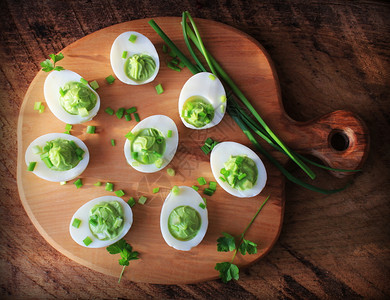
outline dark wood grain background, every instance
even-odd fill
[[[2,1],[0,3],[1,68],[0,159],[0,239],[0,298],[137,298],[189,298],[232,299],[243,298],[319,299],[390,298],[390,253],[389,232],[390,206],[390,103],[389,94],[390,72],[390,6],[384,1],[318,1],[308,5],[306,1],[208,1],[204,0],[194,1],[108,1]],[[116,279],[90,270],[73,262],[56,251],[40,236],[23,209],[18,194],[16,182],[16,133],[18,114],[27,88],[39,69],[39,63],[51,53],[56,53],[73,42],[99,29],[128,20],[161,16],[180,16],[183,10],[189,10],[193,17],[212,19],[230,25],[251,35],[263,45],[273,59],[279,78],[286,111],[293,119],[301,121],[308,120],[338,109],[347,109],[357,114],[368,124],[371,140],[371,149],[362,173],[355,176],[353,185],[345,191],[335,195],[327,196],[308,191],[287,182],[285,220],[279,240],[267,256],[241,272],[241,280],[224,285],[220,280],[190,285],[157,285],[122,281],[119,286]],[[333,188],[343,185],[345,180],[335,178],[325,172],[318,171],[318,185]],[[300,177],[301,173],[291,167],[295,175]]]

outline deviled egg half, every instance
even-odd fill
[[[140,33],[133,31],[129,31],[121,34],[116,38],[111,48],[110,57],[111,66],[117,78],[124,83],[132,85],[139,85],[148,83],[154,80],[158,73],[160,65],[158,54],[152,42],[147,37]]]
[[[126,136],[127,138],[124,147],[124,152],[127,162],[135,169],[140,172],[149,173],[157,172],[167,166],[173,158],[176,152],[179,138],[177,128],[175,122],[170,118],[164,115],[153,115],[139,122]]]
[[[168,245],[178,250],[187,251],[196,246],[202,241],[206,233],[208,226],[208,211],[201,196],[193,188],[185,186],[175,186],[165,200],[161,210],[160,219],[160,227],[163,238]]]
[[[70,124],[79,124],[90,120],[97,114],[100,107],[100,98],[96,91],[91,88],[86,80],[82,78],[79,74],[69,70],[64,70],[60,71],[52,71],[47,77],[44,84],[44,96],[48,106],[52,113],[61,121]]]
[[[259,194],[265,186],[267,179],[267,174],[263,163],[257,154],[249,148],[241,144],[234,142],[223,142],[216,145],[213,149],[210,156],[210,163],[213,175],[221,187],[227,192],[234,196],[241,197],[253,197]]]
[[[220,80],[214,75],[208,72],[201,72],[189,78],[182,88],[179,98],[178,107],[181,119],[186,127],[193,129],[205,129],[210,128],[221,122],[226,110],[226,95],[225,90]]]
[[[61,182],[73,179],[80,175],[86,168],[89,162],[89,152],[87,146],[78,138],[74,136],[62,133],[50,133],[39,137],[32,142],[28,147],[25,154],[25,161],[28,166],[31,163],[36,163],[32,172],[39,177],[46,180],[54,182]]]
[[[131,208],[125,201],[118,197],[114,196],[103,196],[94,199],[81,206],[74,214],[70,222],[69,229],[72,239],[79,245],[90,248],[97,248],[106,247],[116,242],[125,236],[131,227],[133,220],[133,214]]]

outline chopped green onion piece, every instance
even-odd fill
[[[226,182],[226,179],[222,176],[219,177],[219,178],[221,181]]]
[[[114,110],[112,108],[108,107],[105,109],[105,112],[110,115],[113,115],[114,114]]]
[[[126,59],[127,57],[128,52],[127,51],[123,51],[122,56],[123,59]]]
[[[28,171],[33,171],[34,170],[37,163],[38,162],[30,162],[28,166],[28,170],[27,168]]]
[[[115,77],[111,75],[109,75],[109,76],[105,78],[108,84],[112,84],[115,80]]]
[[[155,188],[153,188],[152,192],[154,193],[158,193],[159,191],[159,187]]]
[[[117,118],[120,119],[123,117],[125,109],[123,108],[119,108],[116,113]]]
[[[247,174],[245,173],[240,173],[238,176],[238,180],[241,180],[247,176]]]
[[[132,107],[128,109],[125,111],[129,114],[137,112],[137,108],[136,107]]]
[[[84,108],[78,108],[78,114],[82,117],[86,117],[90,114],[89,113],[87,109],[83,107]]]
[[[209,196],[212,196],[214,193],[216,191],[209,188],[205,188],[203,192],[205,194]]]
[[[75,188],[79,188],[83,186],[82,181],[80,178],[78,179],[74,182],[74,185],[77,187]]]
[[[168,49],[167,50],[167,46],[168,45],[164,44],[163,43],[162,48],[163,53],[167,53]]]
[[[205,141],[205,143],[204,144],[210,147],[211,147],[212,143],[213,145],[214,140],[212,138],[208,137]]]
[[[221,102],[223,103],[227,102],[225,101],[227,100],[226,95],[222,95],[220,98]]]
[[[116,146],[115,140],[113,139],[111,139],[111,144],[112,146]]]
[[[171,176],[175,176],[175,174],[176,174],[174,169],[170,168],[168,168],[167,171],[168,175]]]
[[[132,166],[138,166],[141,164],[137,161],[133,161],[135,162],[132,162]]]
[[[107,182],[105,188],[106,191],[110,191],[110,192],[114,191],[114,184],[109,182]]]
[[[96,127],[94,126],[88,126],[86,132],[89,134],[94,134],[95,132]]]
[[[126,114],[125,117],[126,121],[131,121],[132,119],[130,114]]]
[[[42,148],[40,146],[36,145],[32,147],[32,150],[33,154],[38,154],[42,153]]]
[[[76,228],[79,228],[81,223],[81,220],[76,218],[75,217],[72,223],[72,226]]]
[[[209,184],[209,189],[214,190],[215,191],[217,187],[217,183],[213,181],[210,181]]]
[[[199,203],[199,207],[201,207],[203,209],[207,208],[206,207],[204,203]]]
[[[86,246],[90,245],[93,241],[92,240],[88,235],[83,241],[83,242]]]
[[[161,168],[161,167],[163,163],[163,159],[159,158],[154,162],[154,163],[157,168]]]
[[[80,81],[82,83],[85,85],[88,85],[88,81],[83,78],[81,78]]]
[[[92,81],[88,84],[95,90],[97,90],[99,88],[99,84],[98,83],[95,79],[94,81]]]
[[[115,191],[116,196],[121,197],[125,195],[124,191],[122,190],[117,190],[119,191]]]
[[[129,132],[124,136],[129,140],[132,141],[135,137],[135,136],[131,131]]]
[[[134,113],[134,117],[137,122],[141,121],[140,120],[140,118],[138,114],[139,113]]]
[[[182,70],[177,66],[172,63],[173,62],[168,62],[167,65],[169,68],[175,71],[181,72],[180,71]]]
[[[175,58],[177,57],[176,53],[172,50],[170,50],[168,54],[172,57]]]
[[[198,183],[201,185],[205,185],[207,183],[204,177],[200,177],[198,178],[197,179]]]
[[[180,188],[179,187],[175,185],[174,187],[173,185],[172,192],[174,195],[178,195],[180,192]]]
[[[42,161],[45,163],[48,168],[51,168],[53,165],[48,157],[44,157],[43,159],[41,156]]]
[[[204,197],[202,197],[203,200],[206,206],[207,206],[207,199]]]
[[[157,94],[162,94],[164,91],[161,83],[156,86],[155,87]]]
[[[171,138],[172,136],[172,130],[168,130],[167,135],[168,138]]]
[[[199,189],[199,187],[195,185],[193,185],[192,188],[196,191],[200,190]]]
[[[127,203],[131,206],[129,207],[133,207],[136,203],[134,197],[130,197],[130,198]]]
[[[178,65],[181,69],[182,68],[186,67],[185,62],[184,64],[181,60]]]
[[[226,106],[222,105],[220,107],[220,112],[223,113],[225,112],[225,107]]]
[[[133,34],[131,34],[130,38],[129,36],[129,41],[133,43],[135,43],[136,39],[137,41],[137,36]]]
[[[65,134],[69,134],[70,136],[70,131],[64,131]]]
[[[211,80],[215,80],[215,76],[212,74],[210,74],[209,77]]]
[[[72,125],[70,124],[66,124],[65,126],[65,130],[68,131],[70,131],[72,129]]]
[[[39,110],[39,113],[43,113],[45,109],[45,106],[42,104]]]
[[[62,185],[66,185],[67,183],[67,181],[61,181],[60,183],[61,187]]]
[[[202,147],[201,145],[201,149],[204,153],[205,154],[207,155],[208,154],[212,151],[211,150],[207,145],[203,145]]]
[[[99,181],[95,183],[94,186],[100,186],[103,184]]]
[[[138,199],[138,203],[144,205],[147,199],[147,197],[143,196],[142,196]]]
[[[41,107],[42,103],[43,102],[35,102],[34,105],[34,110],[38,110],[39,111]]]

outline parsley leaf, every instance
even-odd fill
[[[224,262],[220,263],[217,263],[215,267],[215,270],[219,271],[219,275],[222,281],[225,283],[233,279],[238,280],[239,278],[239,269],[235,264],[228,262]]]
[[[257,244],[248,240],[244,239],[243,238],[242,242],[239,247],[239,250],[243,256],[244,255],[247,253],[250,254],[256,254],[257,252]]]
[[[64,56],[61,52],[57,55],[53,54],[49,54],[49,56],[53,62],[50,61],[50,59],[47,59],[39,64],[41,65],[43,71],[45,72],[49,72],[53,70],[59,71],[64,70],[64,68],[60,66],[55,66],[56,63],[64,58]]]
[[[129,265],[129,261],[132,260],[139,259],[138,255],[140,254],[136,251],[133,251],[131,245],[129,244],[122,238],[122,239],[111,245],[106,248],[107,251],[111,254],[119,254],[121,255],[121,259],[119,259],[119,265],[123,266],[118,282],[119,283],[123,274],[125,267]]]
[[[48,59],[47,59],[39,64],[41,65],[43,71],[45,72],[49,72],[53,70],[54,68],[53,63]]]
[[[232,251],[236,249],[235,238],[231,235],[227,233],[223,232],[224,237],[221,237],[217,239],[217,251],[221,252],[225,252]]]

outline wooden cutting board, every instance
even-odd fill
[[[101,98],[100,113],[90,122],[73,126],[71,133],[84,141],[90,152],[90,164],[81,177],[84,184],[79,190],[70,182],[64,186],[43,180],[28,171],[24,159],[25,149],[38,136],[53,132],[64,132],[65,124],[55,118],[48,108],[41,114],[33,110],[34,101],[44,101],[43,86],[47,73],[39,72],[28,89],[20,113],[18,127],[18,169],[17,180],[21,200],[28,215],[42,236],[56,249],[76,262],[108,275],[119,276],[122,267],[118,263],[119,255],[111,255],[104,249],[88,249],[80,246],[71,239],[68,229],[72,215],[82,204],[96,197],[113,194],[93,185],[96,181],[115,183],[115,190],[123,189],[126,193],[123,199],[127,201],[131,195],[137,199],[143,195],[149,197],[145,205],[138,204],[133,207],[134,224],[125,238],[140,255],[140,259],[130,263],[124,274],[125,278],[139,282],[172,284],[191,283],[218,278],[218,272],[213,268],[217,262],[230,261],[233,253],[221,253],[216,251],[217,239],[224,231],[236,236],[242,232],[266,197],[272,196],[247,233],[247,238],[258,244],[258,253],[254,255],[237,255],[235,262],[239,267],[247,266],[265,255],[276,242],[282,226],[285,199],[284,190],[284,178],[274,166],[264,160],[268,175],[267,187],[255,198],[241,199],[231,196],[219,187],[213,197],[208,197],[209,227],[203,242],[188,252],[174,250],[165,243],[160,233],[159,220],[162,203],[173,185],[195,185],[198,177],[203,176],[208,181],[213,180],[208,157],[200,149],[206,138],[211,137],[219,141],[236,141],[251,147],[250,143],[229,115],[217,126],[208,130],[190,130],[183,125],[177,112],[177,103],[181,87],[191,75],[187,69],[177,72],[167,68],[165,61],[171,58],[162,52],[163,41],[148,24],[148,20],[135,20],[106,28],[89,35],[63,49],[64,58],[59,64],[67,69],[75,71],[89,81],[97,80],[100,86],[98,92]],[[307,123],[298,123],[286,116],[282,107],[279,84],[271,62],[264,50],[254,39],[235,29],[220,23],[198,19],[197,23],[207,48],[237,83],[273,130],[293,148],[315,155],[332,166],[352,169],[360,167],[367,153],[368,138],[364,125],[350,112],[338,111]],[[165,114],[176,122],[180,137],[178,151],[169,166],[176,170],[176,177],[168,176],[165,169],[153,174],[139,173],[127,165],[123,152],[124,136],[137,123],[107,115],[103,110],[109,106],[115,109],[136,106],[142,119],[155,114]],[[160,56],[161,64],[160,72],[154,82],[141,86],[128,86],[117,80],[109,86],[104,78],[113,73],[110,64],[109,56],[112,43],[120,33],[131,30],[141,32],[152,40]],[[154,19],[180,49],[185,50],[179,18],[163,17]],[[335,150],[331,143],[338,138],[349,143],[344,151]],[[154,86],[162,83],[165,92],[157,96]],[[96,134],[86,134],[87,125],[96,125]],[[283,164],[288,161],[278,153],[269,149]],[[154,187],[160,187],[160,192],[156,194],[151,193]],[[112,138],[116,140],[116,147],[109,142]]]

